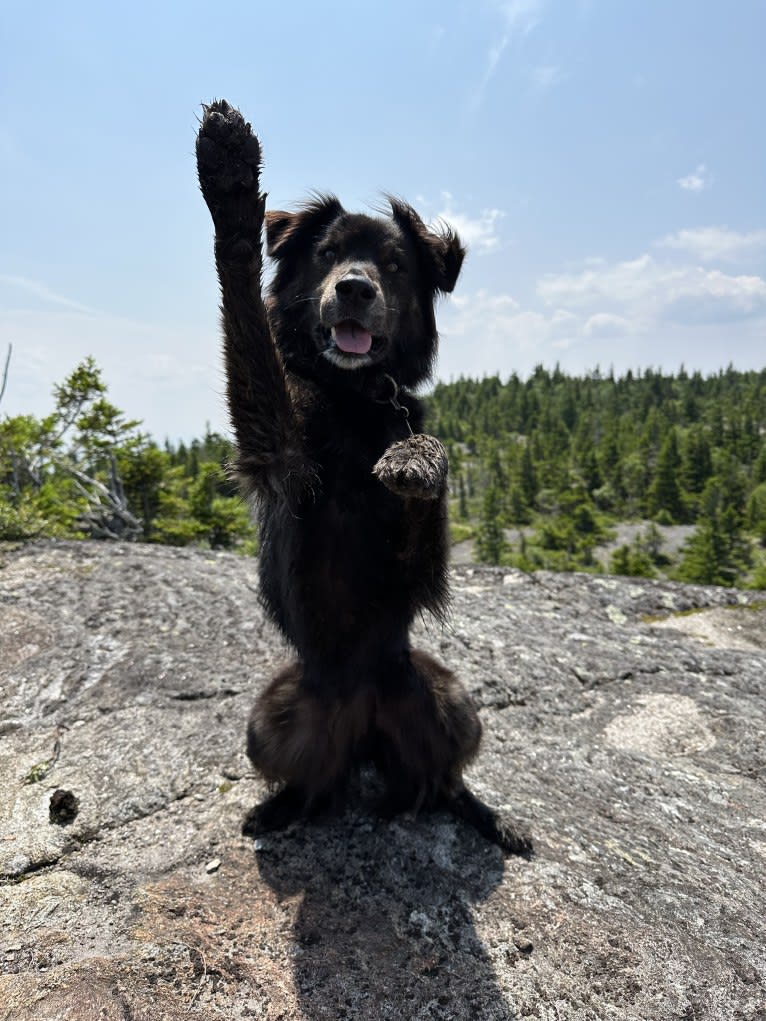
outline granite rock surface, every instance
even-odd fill
[[[531,861],[508,858],[450,817],[436,815],[385,823],[352,804],[341,817],[253,841],[240,836],[241,819],[267,791],[243,755],[245,721],[255,694],[288,654],[257,602],[257,562],[229,554],[136,545],[50,542],[0,550],[0,1021],[180,1021],[184,1019],[465,1019],[766,1021],[766,609],[755,593],[614,578],[455,567],[450,626],[420,623],[414,640],[457,670],[480,707],[486,738],[469,780],[484,800],[510,809],[534,834],[536,852]]]

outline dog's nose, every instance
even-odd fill
[[[336,283],[335,288],[338,297],[346,299],[358,300],[367,303],[373,301],[376,295],[375,289],[367,277],[357,274],[348,274]]]

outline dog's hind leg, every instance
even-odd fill
[[[303,663],[295,662],[280,672],[257,699],[250,716],[247,729],[247,752],[254,766],[269,781],[282,783],[281,789],[252,811],[245,822],[244,831],[251,834],[284,828],[298,818],[311,818],[334,807],[345,789],[354,752],[367,726],[367,714],[359,698],[335,698],[326,694],[320,697],[306,680]]]
[[[532,848],[531,840],[500,813],[486,805],[466,788],[462,771],[477,753],[481,736],[481,723],[470,697],[452,672],[426,653],[414,649],[410,654],[404,675],[380,686],[375,719],[376,735],[376,762],[386,781],[387,791],[381,806],[383,814],[422,809],[444,809],[474,826],[483,837],[499,845],[505,852],[529,856]]]

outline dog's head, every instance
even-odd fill
[[[388,373],[403,385],[415,386],[429,376],[438,345],[433,304],[438,293],[452,292],[466,252],[456,234],[446,227],[437,232],[426,226],[410,205],[390,198],[391,216],[381,217],[347,213],[336,198],[323,195],[295,212],[266,212],[267,253],[277,261],[268,303],[277,341],[287,365],[307,375],[355,373],[353,378]]]

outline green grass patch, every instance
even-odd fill
[[[460,521],[450,521],[450,541],[453,545],[457,543],[469,540],[475,538],[475,527]]]

